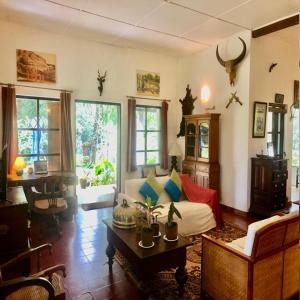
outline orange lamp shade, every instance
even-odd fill
[[[21,157],[17,157],[14,163],[14,168],[16,171],[17,175],[21,175],[23,174],[23,170],[26,166],[26,164],[24,160],[25,159]]]

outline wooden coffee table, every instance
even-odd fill
[[[111,219],[103,220],[107,227],[107,235],[108,245],[106,250],[106,254],[108,257],[109,271],[112,272],[113,259],[116,249],[118,249],[131,265],[133,270],[139,279],[143,280],[147,280],[160,271],[172,268],[176,268],[175,278],[178,284],[179,295],[182,296],[184,292],[184,285],[187,280],[187,276],[185,268],[186,262],[186,247],[192,244],[191,242],[179,235],[177,242],[167,242],[162,238],[165,233],[163,224],[160,224],[161,237],[155,239],[155,243],[154,247],[148,249],[144,249],[139,246],[140,236],[136,233],[136,229],[120,229],[114,226]]]

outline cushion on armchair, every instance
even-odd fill
[[[281,219],[281,217],[277,215],[272,217],[259,221],[253,223],[248,226],[248,229],[246,237],[238,239],[226,244],[229,246],[247,255],[247,256],[251,256],[255,237],[257,231],[266,226]]]

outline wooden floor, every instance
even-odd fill
[[[51,256],[43,255],[43,266],[47,266],[59,263],[66,264],[67,275],[65,281],[67,292],[67,299],[86,300],[103,299],[125,299],[130,300],[139,299],[138,291],[125,274],[121,267],[116,262],[113,266],[113,276],[109,275],[106,255],[105,250],[107,245],[106,238],[106,228],[101,220],[112,216],[112,208],[108,208],[86,211],[79,208],[76,218],[71,222],[62,222],[63,232],[62,237],[58,239],[53,235],[46,234],[43,239],[38,238],[39,234],[39,225],[37,221],[32,223],[32,242],[34,247],[45,242],[51,242],[53,246],[53,253]],[[224,221],[232,224],[246,230],[249,223],[254,221],[248,218],[226,210],[223,214]]]

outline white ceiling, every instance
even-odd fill
[[[190,54],[216,44],[221,40],[243,30],[251,30],[299,12],[298,0],[149,0],[0,0],[0,19],[16,22],[54,32],[59,34],[79,36],[91,40],[111,44],[115,46],[137,48],[178,56]]]

